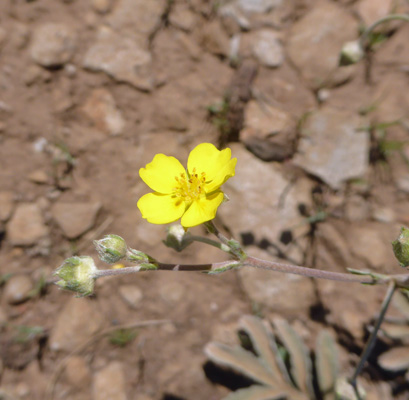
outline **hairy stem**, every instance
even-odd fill
[[[386,312],[388,308],[393,295],[396,289],[396,284],[393,280],[389,284],[388,289],[382,304],[380,313],[375,325],[365,346],[361,356],[360,360],[352,377],[350,380],[351,385],[353,386],[358,399],[360,399],[359,392],[357,386],[357,378],[363,369],[364,365],[368,358],[371,353],[377,338],[377,334],[382,323]]]

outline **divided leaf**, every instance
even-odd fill
[[[250,387],[238,390],[233,392],[222,400],[281,400],[287,398],[286,393],[281,390],[266,386],[254,385]]]
[[[310,394],[311,398],[315,398],[312,386],[312,365],[308,350],[298,335],[284,319],[279,318],[275,318],[273,324],[281,341],[289,352],[291,365],[291,374],[298,388],[299,388],[304,392]]]
[[[409,368],[409,347],[396,347],[384,353],[378,358],[378,362],[381,367],[387,370],[392,371],[399,371],[404,370]]]
[[[281,357],[275,357],[275,354],[278,354],[278,349],[272,334],[269,334],[261,319],[253,316],[245,316],[240,319],[240,328],[246,332],[249,336],[253,346],[258,355],[270,370],[277,381],[286,380],[290,382],[286,369],[282,361]]]
[[[338,352],[334,340],[328,331],[324,330],[320,332],[317,338],[316,347],[316,367],[318,383],[322,394],[330,393],[334,391],[339,369],[338,360]]]
[[[277,384],[276,380],[270,371],[266,369],[264,365],[250,352],[238,347],[233,348],[220,343],[210,342],[205,348],[205,353],[213,362],[232,369],[249,377],[255,381],[263,384],[273,386]]]

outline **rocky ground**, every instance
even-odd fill
[[[229,145],[238,161],[236,177],[224,185],[231,201],[221,207],[216,222],[244,244],[250,254],[343,273],[349,267],[387,273],[400,273],[389,242],[397,237],[401,225],[409,224],[409,84],[409,23],[395,22],[384,25],[371,39],[374,47],[367,60],[352,66],[338,68],[338,54],[344,42],[359,38],[359,29],[392,12],[409,12],[407,0],[228,0],[1,0],[0,7],[0,341],[0,397],[7,399],[137,400],[168,399],[222,399],[230,390],[206,377],[204,347],[210,341],[237,343],[235,332],[240,316],[253,313],[269,319],[278,314],[286,318],[310,345],[321,328],[330,328],[338,342],[345,374],[352,371],[384,294],[384,288],[343,284],[246,269],[211,277],[194,273],[157,272],[98,281],[94,298],[81,299],[42,283],[65,258],[74,254],[96,255],[91,241],[111,232],[124,237],[130,245],[163,261],[200,263],[223,260],[225,255],[197,243],[179,255],[163,246],[164,227],[151,225],[142,219],[135,202],[147,190],[137,173],[159,151],[185,160],[190,149],[202,141]],[[406,398],[404,373],[388,374],[378,365],[376,356],[394,343],[381,341],[362,376],[370,399]],[[124,348],[108,339],[111,327],[146,322]]]

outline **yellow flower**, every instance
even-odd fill
[[[202,143],[194,148],[188,156],[187,171],[176,158],[160,154],[155,155],[154,160],[139,171],[140,177],[154,192],[145,195],[139,199],[137,205],[143,217],[153,224],[165,224],[173,222],[181,218],[182,227],[192,227],[213,219],[219,206],[223,202],[224,194],[220,189],[221,185],[235,174],[236,158],[231,159],[231,152],[229,148],[220,151],[213,145],[209,143]]]

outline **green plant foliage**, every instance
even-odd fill
[[[314,399],[336,400],[335,387],[338,375],[338,356],[335,342],[327,331],[322,331],[317,338],[315,364],[316,375],[314,375],[313,363],[307,348],[299,336],[285,320],[276,317],[271,325],[255,316],[245,316],[240,319],[239,327],[248,337],[253,351],[246,350],[241,347],[232,347],[213,342],[206,345],[205,352],[210,360],[224,368],[231,369],[253,380],[255,384],[247,388],[240,389],[228,395],[222,400],[270,400],[281,399],[302,400]],[[318,383],[320,393],[315,393],[312,382],[316,379]]]
[[[120,347],[124,347],[127,345],[136,338],[138,332],[134,329],[118,329],[111,333],[110,337],[109,338],[110,343]]]

